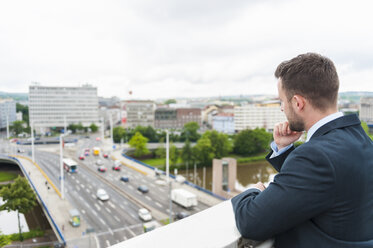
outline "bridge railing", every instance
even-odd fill
[[[66,242],[65,239],[60,229],[52,217],[49,210],[44,202],[41,197],[39,193],[33,183],[27,172],[20,161],[15,157],[9,156],[0,156],[0,158],[9,160],[13,162],[14,163],[18,164],[21,169],[23,173],[27,178],[28,180],[35,192],[39,201],[44,209],[49,219],[51,220],[52,224],[52,228],[54,228],[57,232],[61,241],[65,246]]]
[[[264,242],[260,242],[242,239],[240,234],[236,227],[235,222],[234,214],[231,202],[232,201],[228,200],[219,204],[181,220],[135,237],[129,240],[117,244],[111,247],[118,248],[125,248],[152,247],[156,248],[161,246],[162,248],[169,247],[187,248],[194,247],[210,247],[219,248],[217,247],[234,248],[252,247],[263,248],[271,248],[273,244],[272,240],[268,240]]]

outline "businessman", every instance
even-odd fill
[[[287,121],[276,125],[273,132],[274,140],[271,145],[272,151],[266,158],[278,172],[273,181],[266,189],[261,183],[231,199],[235,215],[236,225],[243,237],[255,240],[263,240],[275,238],[275,248],[324,247],[348,248],[353,247],[373,247],[373,142],[365,133],[357,116],[353,115],[345,116],[337,110],[339,80],[334,64],[330,59],[315,53],[307,53],[281,63],[275,71],[278,93],[281,103],[281,109],[287,117]],[[301,137],[302,131],[307,131],[307,139],[305,143],[296,148],[291,144]]]

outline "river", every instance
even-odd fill
[[[243,191],[248,188],[252,185],[260,181],[267,185],[272,181],[274,176],[277,172],[273,168],[267,161],[259,161],[237,166],[237,171],[236,190]],[[178,173],[179,175],[183,175],[187,180],[196,184],[203,187],[203,168],[197,168],[196,171],[197,176],[194,180],[194,170],[191,166],[188,170],[179,170]],[[208,190],[212,190],[212,167],[206,167],[206,177],[205,188]]]

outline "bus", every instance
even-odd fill
[[[98,147],[93,147],[93,155],[98,156],[100,153],[100,148]]]
[[[72,173],[76,173],[77,171],[77,164],[74,160],[70,159],[63,159],[63,164],[66,171]]]

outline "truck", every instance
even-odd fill
[[[80,214],[78,210],[76,209],[72,209],[70,210],[69,211],[70,218],[69,220],[70,224],[74,227],[79,227],[80,225]]]
[[[184,189],[180,188],[176,189],[173,189],[171,192],[171,197],[172,201],[184,207],[185,208],[191,208],[197,206],[198,203],[196,195]]]

